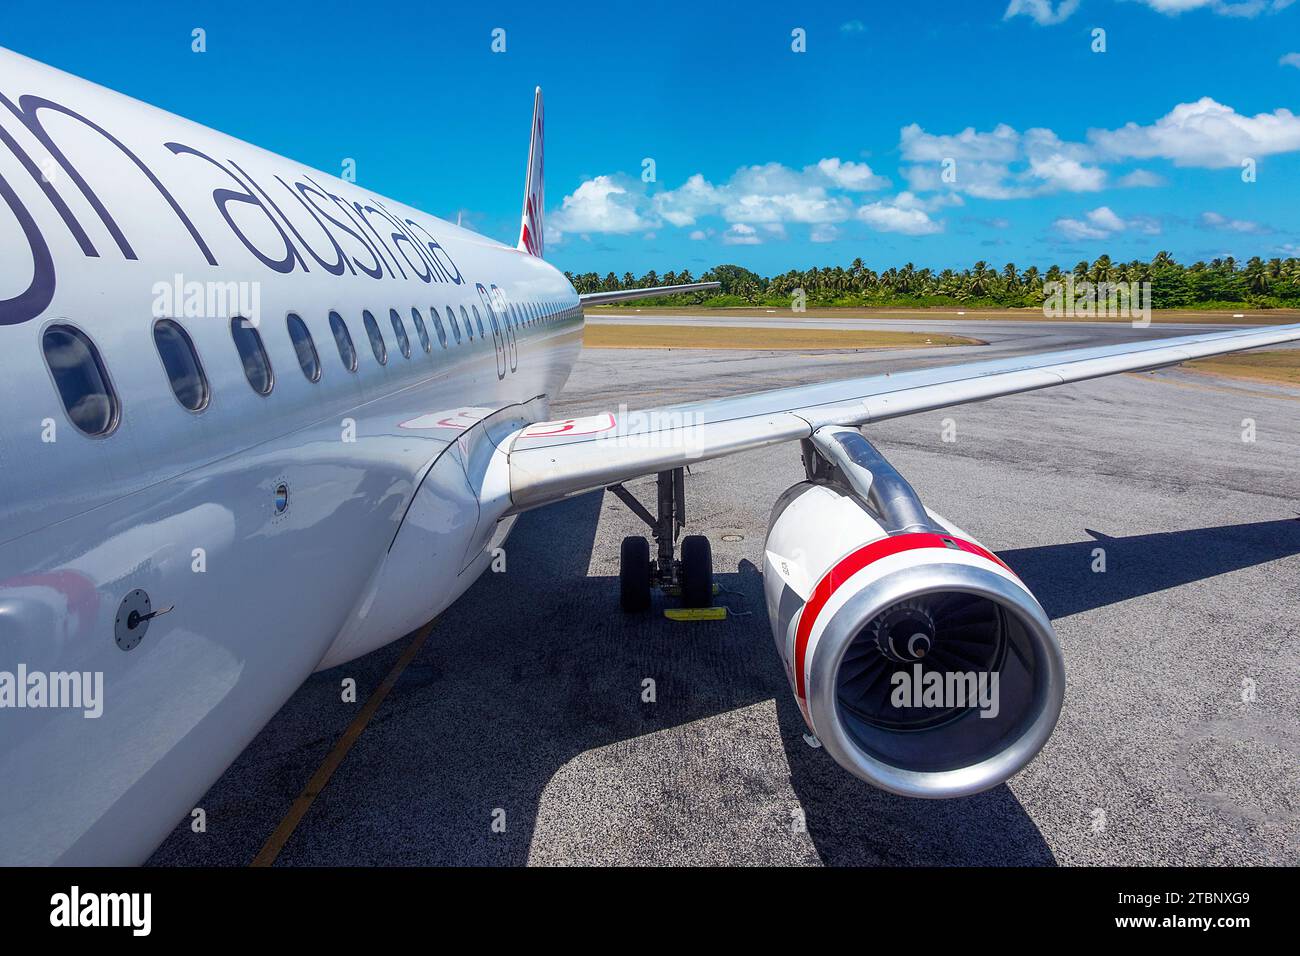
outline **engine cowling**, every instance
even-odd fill
[[[785,491],[774,508],[765,545],[765,593],[776,644],[806,724],[838,764],[877,787],[907,796],[939,798],[970,794],[996,786],[1023,768],[1046,743],[1058,719],[1064,696],[1064,666],[1053,628],[1039,603],[1011,569],[967,535],[921,505],[914,492],[862,436],[843,428],[815,436],[821,467],[814,477]]]

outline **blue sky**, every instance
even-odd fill
[[[1124,260],[1168,248],[1178,259],[1300,255],[1300,106],[1300,4],[1287,0],[1008,0],[854,4],[736,3],[474,4],[165,2],[118,4],[6,0],[0,44],[335,174],[353,157],[360,185],[513,243],[517,235],[533,87],[542,85],[547,102],[547,258],[573,271],[693,270],[732,261],[766,273],[863,259],[876,270],[899,264],[961,268],[978,259],[1044,267],[1108,253]],[[207,53],[191,52],[191,29],[207,31]],[[506,52],[490,49],[495,28],[505,29]],[[1243,182],[1242,159],[1255,160],[1255,182]],[[806,52],[793,51],[795,29],[805,31]],[[1105,52],[1094,52],[1096,28],[1104,30]],[[642,176],[646,158],[654,161],[654,181]]]

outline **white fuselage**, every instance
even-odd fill
[[[143,860],[313,670],[343,662],[410,632],[459,596],[485,567],[499,519],[509,510],[495,444],[505,431],[545,417],[581,346],[582,317],[577,297],[563,275],[542,260],[102,88],[0,49],[0,447],[0,683],[9,673],[12,696],[0,715],[0,863],[135,863]],[[47,328],[77,328],[97,349],[119,407],[115,427],[102,437],[84,435],[66,412],[42,348]],[[188,411],[175,396],[153,337],[158,317],[175,319],[192,339],[211,397],[203,411]],[[102,675],[102,714],[42,705],[30,682],[32,673]],[[231,319],[253,310],[275,376],[269,395],[254,391],[232,338]],[[137,589],[163,610],[129,651],[117,642],[119,607]],[[304,375],[286,324],[289,313],[302,317],[320,359],[319,381]],[[344,319],[357,355],[356,372],[343,365],[329,313]],[[370,311],[385,339],[388,363],[380,365],[362,323]],[[389,310],[400,316],[412,350],[404,358]],[[431,341],[424,350],[411,311],[418,310]]]

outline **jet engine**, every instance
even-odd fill
[[[1039,603],[1009,567],[962,531],[926,509],[908,483],[856,429],[825,426],[803,443],[808,479],[786,490],[774,507],[765,544],[765,593],[776,644],[807,727],[837,762],[861,779],[888,791],[914,797],[943,798],[971,794],[998,785],[1023,768],[1047,742],[1061,711],[1065,683],[1063,661],[1053,628]]]

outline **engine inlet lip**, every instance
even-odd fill
[[[1000,784],[1028,764],[1048,740],[1059,717],[1064,698],[1065,680],[1063,658],[1049,619],[1027,589],[992,570],[970,564],[953,562],[905,568],[886,575],[850,598],[827,626],[816,646],[809,687],[827,689],[808,698],[814,732],[834,759],[855,775],[880,788],[906,797],[949,798],[977,793]],[[855,623],[871,608],[889,607],[907,598],[948,591],[958,591],[986,597],[1016,616],[1030,632],[1036,646],[1035,692],[1044,704],[1020,735],[999,753],[973,765],[949,770],[919,771],[893,765],[863,750],[851,737],[836,693],[836,677],[842,659],[860,629]]]

